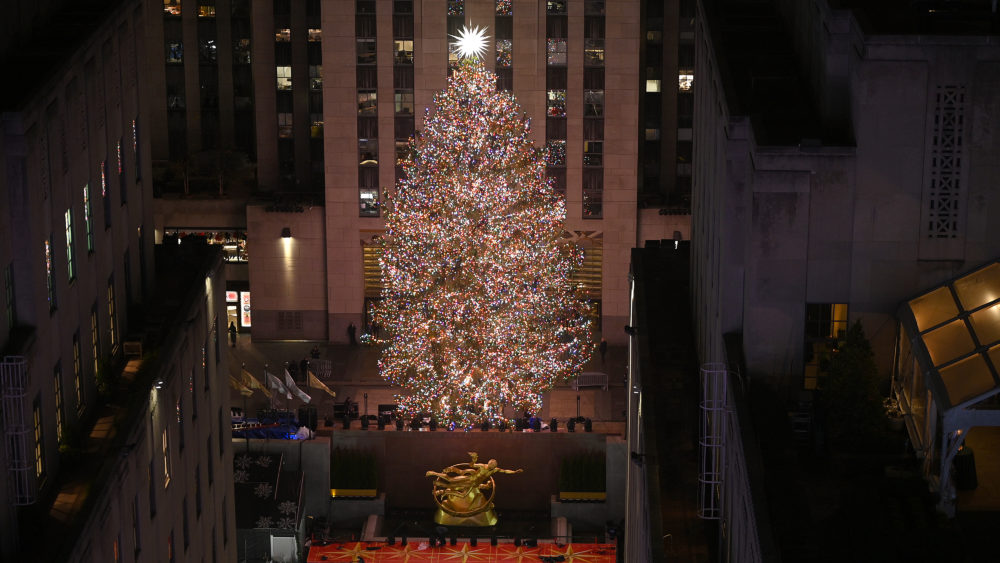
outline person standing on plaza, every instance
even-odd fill
[[[349,327],[348,325],[347,332],[349,337],[349,341],[350,345],[354,346],[357,344],[356,335],[356,327],[354,323],[350,321]]]
[[[602,337],[599,347],[600,354],[601,356],[602,364],[605,363],[605,360],[608,346],[606,340]]]
[[[237,329],[234,322],[231,321],[228,329],[230,338],[231,346],[236,348],[237,333]]]

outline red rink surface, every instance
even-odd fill
[[[557,557],[561,555],[566,563],[616,563],[616,546],[612,544],[569,544],[562,546],[551,544],[540,544],[536,547],[515,546],[511,544],[490,545],[481,541],[475,548],[465,541],[454,546],[429,547],[427,542],[409,543],[404,547],[398,544],[391,546],[383,542],[360,542],[334,543],[324,546],[311,546],[307,561],[311,563],[356,563],[360,555],[365,563],[397,562],[414,563],[525,563],[541,561],[541,557]]]

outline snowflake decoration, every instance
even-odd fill
[[[284,517],[279,519],[275,527],[283,529],[295,529],[296,527],[295,519],[292,517]]]
[[[270,528],[274,527],[272,518],[267,516],[262,516],[256,521],[255,528]]]
[[[273,492],[273,486],[268,483],[260,483],[255,487],[254,492],[255,495],[260,498],[266,498],[271,496]]]
[[[297,510],[297,506],[295,502],[291,501],[282,501],[278,506],[278,511],[285,515],[294,515]]]
[[[253,461],[251,457],[246,454],[244,454],[236,458],[235,465],[242,469],[248,469],[252,465]]]
[[[237,483],[246,483],[249,479],[249,471],[241,469],[234,472],[234,481]]]
[[[460,56],[460,58],[482,58],[487,49],[487,44],[486,27],[478,27],[470,28],[464,25],[457,35],[450,36],[455,40],[451,46],[451,50]]]
[[[271,457],[265,455],[261,455],[256,460],[256,464],[261,467],[266,468],[270,466],[272,462]]]

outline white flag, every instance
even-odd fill
[[[284,373],[285,379],[285,383],[288,389],[293,393],[301,400],[306,403],[309,403],[311,401],[311,397],[300,389],[297,386],[286,369]]]
[[[275,390],[280,394],[284,394],[288,400],[293,397],[290,392],[278,378],[269,373],[265,372],[269,387]]]

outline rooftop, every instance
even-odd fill
[[[818,114],[812,104],[813,94],[799,72],[791,39],[785,31],[785,25],[771,0],[717,0],[706,2],[705,8],[710,20],[709,24],[731,113],[748,116],[751,120],[757,142],[762,145],[797,146],[807,139],[820,139],[830,143],[839,142],[835,134],[824,130]]]
[[[53,16],[43,21],[36,22],[32,29],[26,30],[21,39],[9,44],[0,54],[0,65],[8,76],[18,78],[0,90],[0,111],[19,109],[26,102],[32,99],[50,78],[58,73],[69,58],[106,20],[108,16],[124,0],[66,0],[60,9],[53,9]]]
[[[915,35],[996,35],[1000,29],[1000,20],[991,0],[828,0],[831,8],[852,10],[863,30],[870,34]]]

